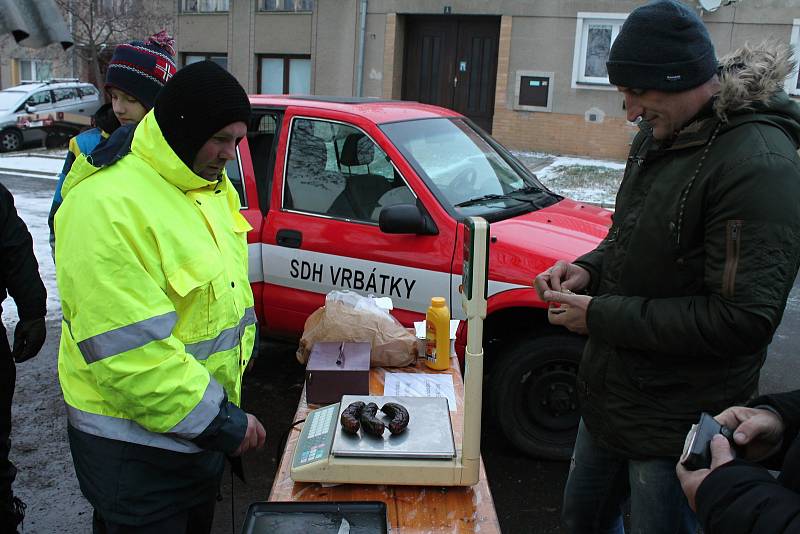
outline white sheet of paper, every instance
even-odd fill
[[[404,373],[385,373],[384,396],[440,397],[447,397],[450,411],[456,411],[456,400],[452,376],[448,374]]]
[[[414,321],[415,330],[415,334],[418,338],[422,339],[426,339],[426,321]],[[457,320],[450,320],[450,339],[454,340],[456,336],[457,329],[459,325],[460,321],[456,319]]]

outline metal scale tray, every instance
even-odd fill
[[[385,503],[377,501],[356,501],[352,502],[255,502],[249,506],[241,534],[321,534],[325,533],[336,534],[343,531],[343,525],[347,525],[347,532],[354,534],[387,534],[389,530]]]
[[[407,397],[343,395],[341,402],[339,414],[351,403],[359,400],[366,403],[375,402],[379,409],[387,402],[394,402],[402,405],[409,411],[409,425],[403,433],[394,436],[387,429],[381,438],[367,434],[362,430],[356,435],[345,433],[337,423],[331,451],[333,456],[340,457],[447,459],[455,458],[456,454],[452,427],[447,399],[443,397]],[[378,412],[379,418],[383,412]]]

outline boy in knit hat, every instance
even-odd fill
[[[623,95],[628,121],[639,121],[641,130],[633,140],[608,237],[595,249],[571,263],[560,261],[536,278],[535,285],[542,300],[567,304],[565,312],[549,317],[552,323],[589,336],[576,380],[581,416],[561,513],[569,533],[623,533],[622,507],[630,498],[632,532],[652,534],[688,534],[696,531],[696,520],[674,470],[688,431],[703,412],[718,413],[731,405],[745,403],[756,393],[760,369],[797,274],[800,255],[800,108],[783,92],[783,82],[793,66],[789,52],[772,47],[744,47],[717,63],[712,41],[695,8],[674,0],[658,0],[631,11],[610,50],[607,65],[609,80]]]
[[[157,94],[164,85],[176,73],[174,40],[163,30],[143,41],[136,40],[118,45],[115,49],[107,70],[105,82],[105,89],[111,101],[100,108],[94,116],[95,127],[72,138],[69,144],[69,150],[56,187],[48,219],[51,248],[55,246],[54,217],[62,201],[61,189],[65,178],[79,154],[91,154],[100,143],[106,139],[122,124],[137,124],[153,106]]]
[[[211,61],[184,66],[165,86],[152,109],[138,125],[122,125],[90,159],[80,156],[64,183],[64,202],[56,217],[56,254],[57,278],[64,316],[59,357],[59,377],[67,408],[70,446],[81,490],[94,508],[95,533],[208,533],[211,527],[225,455],[235,456],[264,446],[265,431],[258,419],[240,408],[242,377],[254,348],[256,316],[248,274],[247,222],[240,212],[239,195],[225,174],[225,163],[236,157],[236,145],[247,133],[251,110],[246,92],[232,75]]]

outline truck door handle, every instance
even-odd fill
[[[278,245],[290,248],[300,248],[302,241],[302,233],[296,230],[282,229],[276,233],[276,240]]]

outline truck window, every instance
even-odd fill
[[[65,89],[54,89],[53,92],[55,102],[63,102],[75,100],[78,98],[77,91],[73,88],[67,88]]]
[[[248,208],[247,198],[245,192],[245,186],[242,177],[239,150],[237,146],[236,154],[236,158],[227,162],[225,166],[226,174],[239,195],[241,209],[245,209]]]
[[[98,92],[96,88],[92,86],[82,86],[78,88],[78,92],[82,100],[85,99],[89,100],[89,99],[93,100],[97,98]]]
[[[264,113],[255,117],[247,134],[250,154],[259,201],[263,214],[267,211],[270,204],[270,198],[274,164],[275,145],[277,141],[280,122],[280,112],[261,110],[254,110],[255,114]]]
[[[40,91],[33,94],[25,101],[25,106],[40,106],[47,105],[51,104],[51,95],[50,90],[43,90],[45,91]]]
[[[292,126],[287,163],[286,184],[288,191],[284,196],[284,207],[302,211],[367,222],[377,223],[380,210],[385,206],[405,202],[415,202],[415,197],[382,149],[378,146],[361,130],[347,124],[311,119],[295,119]]]

